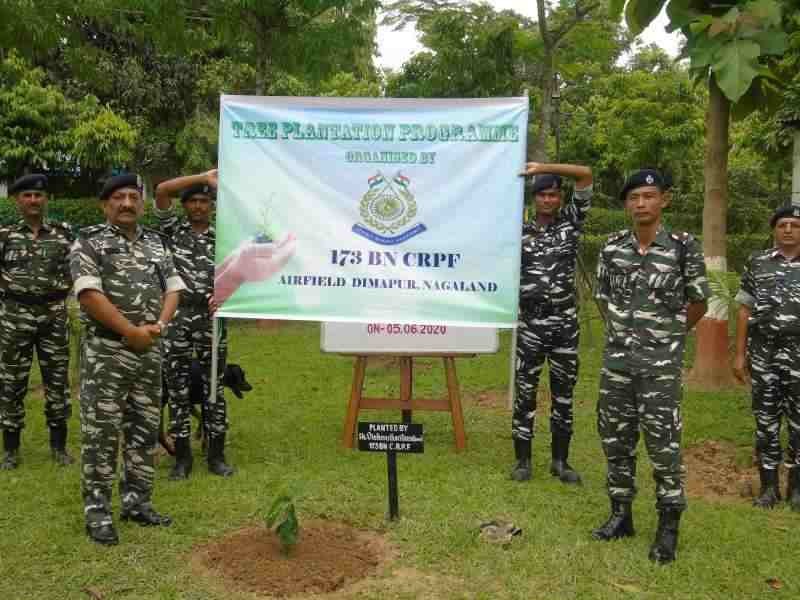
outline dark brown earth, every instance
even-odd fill
[[[707,440],[684,450],[683,456],[686,473],[686,487],[688,496],[715,501],[750,501],[760,490],[758,471],[751,456],[742,457],[742,452],[733,443],[725,441]],[[786,474],[782,465],[780,470],[782,485],[786,480]]]
[[[238,530],[222,538],[195,549],[194,557],[204,569],[223,579],[226,585],[237,590],[284,598],[300,594],[324,594],[332,592],[374,574],[388,552],[385,543],[379,534],[357,530],[345,524],[325,521],[311,521],[303,524],[298,542],[287,555],[283,553],[278,537],[264,526],[254,526]]]

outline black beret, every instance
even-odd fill
[[[123,188],[133,188],[138,190],[141,192],[143,188],[141,177],[135,174],[122,174],[110,178],[106,180],[98,197],[102,200],[106,200],[117,190]]]
[[[203,195],[213,199],[216,190],[207,184],[198,183],[184,189],[181,194],[181,202],[185,202],[195,195]]]
[[[8,195],[10,196],[21,192],[33,190],[47,192],[48,180],[46,176],[42,174],[30,174],[21,177],[14,181],[8,189]]]
[[[533,178],[529,186],[532,193],[536,194],[537,193],[547,189],[555,188],[560,190],[562,186],[562,179],[560,176],[553,174],[536,174]]]
[[[661,191],[665,191],[668,187],[663,177],[660,172],[654,169],[642,169],[631,174],[626,181],[620,193],[620,198],[623,202],[627,197],[627,193],[637,188],[645,186],[657,186]]]
[[[787,204],[777,208],[770,221],[770,228],[774,228],[780,219],[790,217],[800,219],[800,205]]]

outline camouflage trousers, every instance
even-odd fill
[[[24,428],[25,422],[24,399],[27,393],[34,348],[36,350],[45,394],[44,412],[47,424],[51,428],[61,425],[71,416],[71,408],[68,379],[69,363],[69,334],[67,310],[64,302],[57,302],[38,306],[23,304],[5,298],[0,309],[0,406],[0,429],[17,430]]]
[[[752,380],[752,411],[755,419],[756,431],[756,447],[763,468],[770,470],[777,468],[782,458],[782,451],[780,442],[781,420],[785,416],[788,429],[788,446],[785,459],[788,468],[800,466],[800,337],[783,337],[770,339],[756,334],[750,337],[748,347]]]
[[[579,330],[576,309],[572,308],[560,313],[539,319],[527,317],[523,312],[518,325],[515,384],[516,391],[512,417],[512,435],[513,439],[530,440],[535,436],[535,417],[537,405],[537,393],[540,376],[546,359],[549,364],[550,387],[552,398],[550,425],[551,431],[571,435],[573,427],[573,391],[577,381],[579,364],[578,354]]]
[[[82,437],[81,456],[82,492],[86,510],[103,510],[102,503],[110,504],[117,465],[121,434],[123,471],[120,479],[120,492],[123,508],[130,508],[150,501],[154,477],[154,458],[160,419],[161,375],[161,353],[159,343],[142,353],[133,352],[121,341],[99,337],[88,331],[82,346],[80,394],[81,430]]]
[[[607,489],[611,499],[624,503],[631,503],[636,495],[636,451],[641,429],[648,454],[653,465],[653,475],[656,486],[657,508],[685,508],[686,500],[683,487],[681,445],[682,422],[680,410],[682,387],[680,373],[634,374],[611,370],[602,367],[598,408],[598,430],[607,462]]]
[[[207,431],[211,436],[224,434],[227,430],[227,406],[222,382],[227,356],[227,337],[224,320],[220,321],[220,338],[218,351],[217,380],[217,392],[215,402],[211,404],[210,389],[210,378],[212,363],[212,321],[209,317],[207,309],[181,306],[176,313],[166,333],[164,340],[164,374],[171,414],[170,433],[176,437],[189,437],[192,402],[190,395],[191,364],[194,357],[199,361],[203,385],[203,397],[207,402],[205,413]]]

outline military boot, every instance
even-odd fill
[[[191,441],[189,437],[178,437],[175,441],[175,463],[169,475],[169,480],[181,480],[188,479],[192,470],[193,460],[191,445]]]
[[[598,528],[593,530],[591,534],[593,539],[599,541],[609,541],[622,538],[635,536],[632,514],[632,505],[629,503],[624,503],[611,499],[611,513],[607,521]]]
[[[788,475],[787,498],[790,508],[794,511],[800,512],[800,466],[795,466],[789,470]]]
[[[13,430],[3,429],[4,455],[0,465],[0,470],[12,470],[18,468],[19,462],[20,430]]]
[[[209,472],[224,477],[228,477],[234,474],[234,468],[226,463],[224,454],[225,434],[215,435],[209,437],[209,442],[207,459]]]
[[[654,542],[651,546],[648,557],[652,561],[662,564],[667,564],[674,561],[677,556],[677,550],[680,516],[681,518],[681,510],[673,508],[664,508],[659,510],[659,519],[657,531]]]
[[[149,502],[147,502],[121,509],[120,516],[123,521],[132,521],[142,526],[160,526],[167,527],[172,524],[172,520],[169,516],[160,514],[155,510]]]
[[[580,475],[567,463],[571,435],[560,431],[554,431],[552,435],[551,449],[552,457],[550,472],[552,476],[557,477],[564,483],[571,484],[580,484],[581,480]]]
[[[526,440],[514,438],[514,448],[517,461],[511,473],[511,479],[515,481],[527,481],[531,479],[532,475],[531,454],[532,456],[532,440]]]
[[[50,428],[50,443],[52,460],[59,466],[67,466],[74,463],[74,458],[66,451],[67,431],[67,425],[64,423]]]
[[[106,498],[98,492],[93,494],[91,501],[86,504],[85,508],[86,532],[90,539],[95,542],[102,545],[116,545],[119,541],[118,535],[114,527],[110,510],[110,504]]]
[[[759,496],[753,500],[753,506],[766,509],[773,509],[781,499],[779,487],[779,476],[777,468],[769,470],[762,467],[759,470],[761,485],[761,491]]]

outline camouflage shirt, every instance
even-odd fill
[[[575,272],[579,238],[582,225],[589,211],[592,194],[592,186],[582,189],[576,189],[571,199],[564,205],[555,221],[544,227],[539,227],[536,223],[524,224],[522,234],[520,295],[524,302],[562,304],[575,301]]]
[[[75,283],[76,296],[88,288],[102,292],[124,317],[137,326],[157,321],[161,313],[163,293],[182,290],[186,287],[176,271],[171,254],[163,237],[157,232],[139,227],[135,239],[131,242],[117,226],[106,223],[82,229],[70,252],[70,267]],[[99,325],[86,315],[82,315],[90,324]]]
[[[215,253],[215,231],[212,225],[204,233],[196,233],[186,218],[180,218],[170,210],[160,210],[156,208],[155,213],[159,220],[159,229],[166,237],[172,253],[176,269],[188,290],[181,295],[181,303],[200,305],[206,307],[214,289]]]
[[[46,220],[42,224],[37,238],[33,237],[33,232],[27,223],[20,221],[16,224],[0,228],[0,289],[16,294],[23,294],[29,297],[40,297],[60,293],[67,294],[72,286],[72,280],[69,268],[68,254],[74,239],[70,226],[65,223],[57,223]]]
[[[686,331],[687,303],[703,302],[711,295],[707,279],[702,251],[698,242],[688,234],[673,234],[660,227],[652,244],[644,254],[640,254],[638,242],[633,232],[625,230],[611,236],[600,254],[597,271],[598,283],[596,297],[607,303],[607,340],[603,364],[609,369],[630,372],[676,371],[681,369]]]
[[[760,332],[770,337],[781,335],[800,335],[800,257],[793,259],[786,258],[776,248],[753,253],[746,263],[736,301],[749,307],[751,311],[748,327],[757,327]]]

